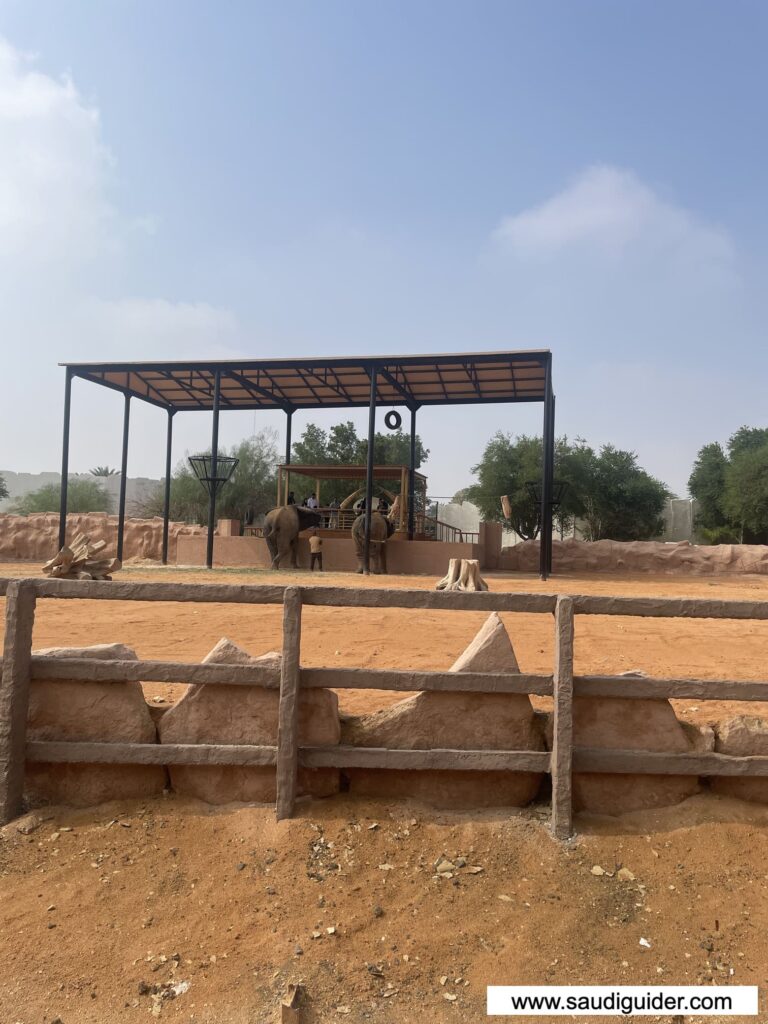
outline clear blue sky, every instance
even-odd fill
[[[188,358],[547,347],[554,351],[559,431],[637,450],[643,465],[682,494],[697,447],[747,423],[766,426],[766,157],[768,6],[758,2],[280,2],[83,2],[0,0],[0,329],[9,372],[18,383],[1,410],[0,469],[57,469],[63,376],[56,362],[86,358]],[[494,430],[537,430],[539,412],[512,406],[423,414],[431,492],[448,495],[471,480],[470,468]],[[72,468],[119,461],[120,398],[80,386],[76,391]],[[130,474],[160,475],[163,466],[162,415],[150,410],[137,413]],[[179,430],[177,455],[207,442],[208,423],[192,416]],[[225,444],[254,429],[254,417],[237,414],[223,428]],[[255,424],[282,427],[281,418],[265,414]],[[33,355],[34,381],[24,370]]]

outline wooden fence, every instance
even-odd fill
[[[552,829],[559,839],[572,835],[571,772],[690,775],[768,776],[768,756],[736,757],[713,753],[678,753],[580,748],[573,745],[572,701],[575,696],[623,698],[694,698],[698,700],[768,701],[768,682],[716,681],[573,675],[574,617],[580,615],[768,620],[768,602],[566,596],[543,594],[475,593],[295,586],[144,583],[0,579],[0,596],[6,594],[6,628],[0,687],[0,824],[21,813],[25,760],[54,763],[184,764],[276,766],[278,820],[293,814],[299,767],[549,772],[552,780]],[[554,662],[552,675],[477,673],[301,667],[301,614],[303,606],[314,606],[550,614],[554,616]],[[26,729],[31,679],[74,679],[101,681],[139,680],[217,685],[226,684],[280,688],[277,746],[68,742],[27,742]],[[133,661],[32,657],[32,634],[37,600],[76,599],[283,605],[283,659],[279,685],[265,667],[183,663],[149,660]],[[553,751],[364,748],[351,746],[298,747],[298,710],[300,689],[314,687],[422,691],[534,694],[554,697]]]

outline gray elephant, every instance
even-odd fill
[[[378,512],[373,511],[371,515],[370,542],[370,556],[371,566],[374,573],[387,573],[386,552],[387,541],[394,531],[394,524]],[[361,513],[356,519],[352,528],[352,535],[355,545],[358,564],[357,573],[364,573],[363,558],[365,543],[365,513]]]
[[[264,535],[272,560],[271,569],[278,569],[283,558],[291,550],[291,568],[298,568],[297,557],[299,532],[322,525],[322,518],[320,514],[311,509],[293,505],[289,505],[273,509],[265,516]]]

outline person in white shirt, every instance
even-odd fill
[[[308,508],[315,509],[319,507],[319,503],[316,497],[314,491],[308,498],[306,503]]]

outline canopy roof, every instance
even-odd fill
[[[278,468],[293,475],[300,475],[319,480],[357,480],[366,478],[367,468],[365,464],[354,465],[322,464],[312,465],[292,463],[282,463]],[[373,470],[373,479],[400,480],[402,473],[409,473],[409,467],[404,465],[374,465]],[[427,477],[414,470],[414,477],[425,482]]]
[[[399,356],[176,362],[66,363],[69,374],[105,386],[169,410],[212,410],[216,373],[220,374],[220,409],[281,409],[287,412],[296,409],[336,408],[368,406],[370,398],[369,368],[377,371],[377,404],[409,406],[545,401],[547,369],[552,358],[549,350]]]

